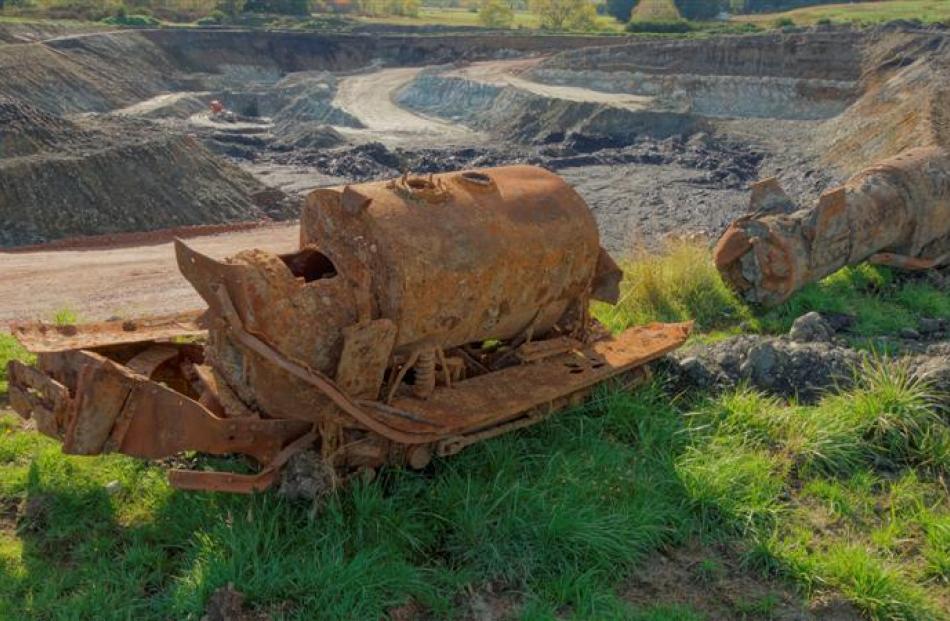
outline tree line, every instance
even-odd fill
[[[731,13],[738,14],[783,11],[806,6],[827,3],[828,0],[673,0],[683,18],[691,20],[706,20],[713,19],[723,13]],[[620,21],[624,22],[629,21],[632,11],[638,4],[640,0],[606,0],[606,12]]]

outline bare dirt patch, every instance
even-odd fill
[[[245,595],[235,589],[231,583],[215,591],[209,598],[202,621],[271,621],[272,617],[263,611],[248,610],[245,606]]]
[[[694,544],[656,554],[641,568],[622,590],[622,597],[634,605],[646,607],[657,604],[682,604],[705,614],[711,619],[773,619],[779,621],[833,621],[858,620],[863,618],[853,607],[835,599],[810,605],[792,587],[777,580],[759,577],[742,568],[740,561],[728,549]]]
[[[0,297],[4,302],[0,307],[0,324],[16,320],[33,319],[49,320],[59,309],[68,308],[85,321],[105,319],[113,316],[128,317],[176,312],[203,308],[204,304],[178,270],[171,241],[156,244],[111,248],[0,253]],[[200,251],[221,258],[252,246],[278,252],[292,251],[298,244],[298,228],[295,222],[191,239],[189,243]]]

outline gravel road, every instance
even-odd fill
[[[130,317],[177,312],[204,308],[204,303],[178,271],[171,242],[154,244],[100,249],[0,253],[0,325],[14,321],[34,319],[50,321],[57,311],[67,308],[76,313],[81,321],[103,320],[113,316]],[[254,247],[277,252],[291,252],[298,247],[299,227],[295,222],[236,232],[192,238],[186,242],[199,251],[220,258]]]

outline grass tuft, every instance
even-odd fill
[[[0,334],[0,404],[5,399],[8,389],[7,366],[9,361],[14,360],[19,360],[31,362],[33,358],[19,343],[12,335],[6,334]]]
[[[830,585],[838,589],[859,608],[865,611],[870,618],[895,621],[912,620],[928,621],[938,619],[937,614],[920,589],[908,581],[902,572],[873,555],[863,546],[843,544],[834,544],[829,550],[819,557],[819,570]]]
[[[779,499],[784,486],[787,464],[766,451],[749,446],[741,440],[728,435],[715,435],[706,442],[689,447],[677,463],[677,468],[704,530],[713,531],[723,528],[735,528],[743,532],[764,532],[773,526],[781,511]]]
[[[625,274],[621,287],[621,299],[615,307],[599,304],[594,307],[595,316],[612,330],[619,330],[629,326],[654,321],[679,321],[694,320],[699,329],[704,330],[735,325],[742,321],[752,321],[752,314],[723,282],[712,262],[710,249],[696,242],[674,241],[661,253],[643,253],[622,264]]]
[[[850,432],[851,439],[846,441],[853,447],[859,447],[868,453],[867,457],[892,463],[932,467],[941,471],[945,466],[945,454],[941,454],[940,447],[946,437],[947,425],[942,416],[938,397],[929,383],[911,375],[906,365],[871,357],[863,363],[856,388],[844,394],[831,396],[823,400],[818,410],[820,418],[825,425]],[[826,470],[849,470],[843,460],[825,460]],[[822,461],[822,455],[816,455],[817,461]]]
[[[78,324],[78,315],[75,311],[68,307],[64,307],[59,309],[54,313],[53,318],[55,325],[60,326],[68,326]]]

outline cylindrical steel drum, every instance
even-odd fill
[[[568,314],[585,309],[598,268],[599,238],[594,218],[582,198],[557,175],[533,166],[510,166],[355,185],[312,192],[304,209],[301,224],[301,248],[314,247],[329,258],[341,274],[366,287],[373,316],[394,320],[398,328],[397,348],[405,349],[428,343],[449,347],[491,339],[510,339],[529,329],[541,334]]]

